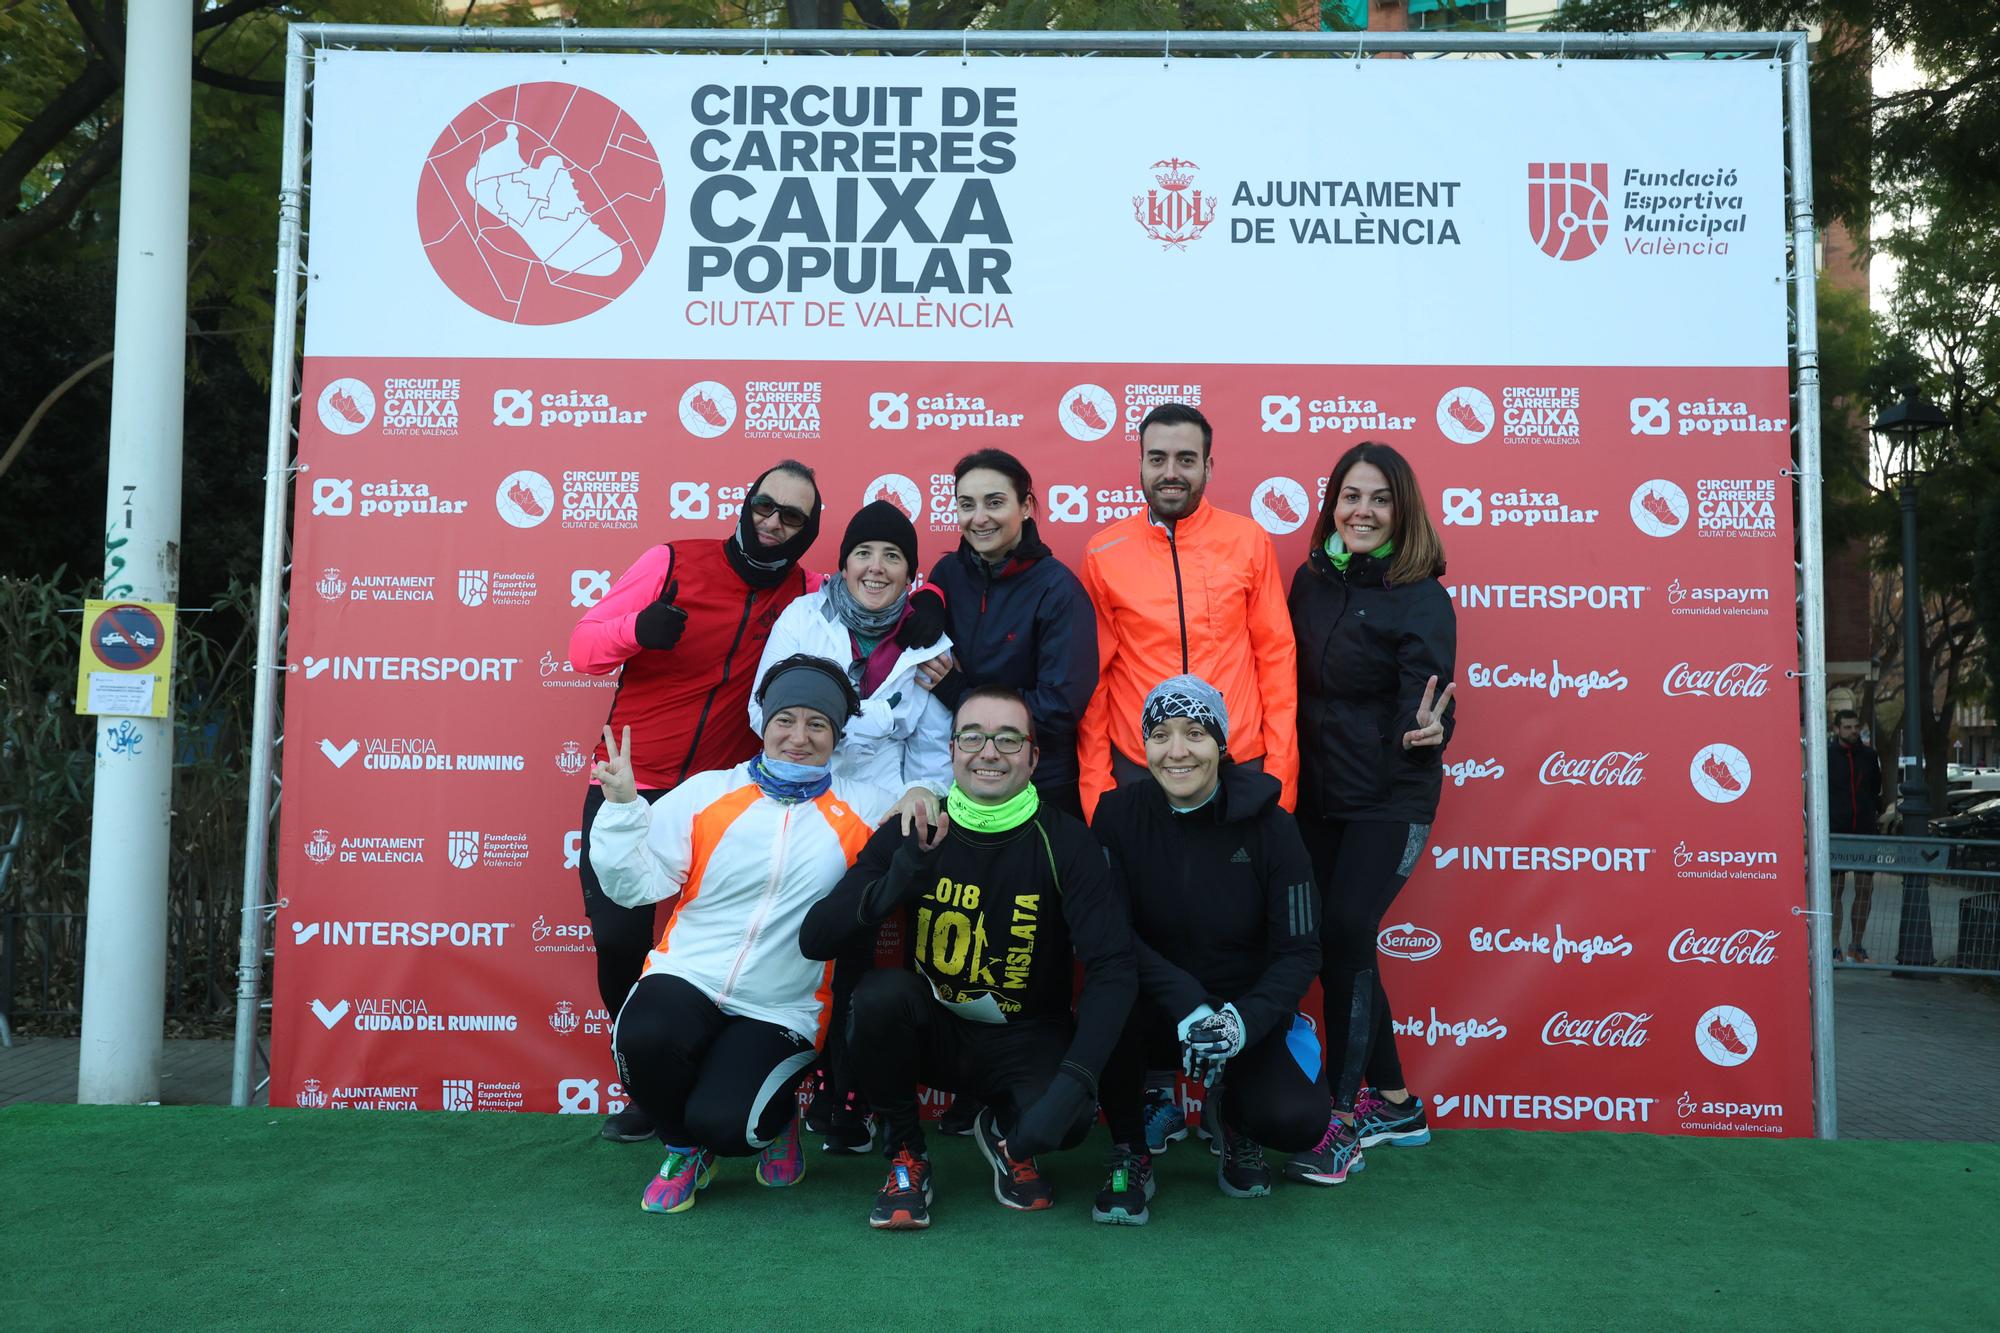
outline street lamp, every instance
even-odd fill
[[[1903,386],[1903,400],[1886,409],[1870,427],[1870,432],[1891,439],[1891,464],[1900,449],[1903,465],[1898,480],[1901,513],[1905,738],[1898,785],[1903,837],[1927,836],[1931,811],[1923,767],[1923,749],[1919,692],[1925,682],[1921,662],[1921,604],[1917,579],[1916,486],[1919,475],[1917,448],[1922,438],[1951,424],[1945,414],[1921,395],[1915,385]],[[1897,962],[1913,967],[1929,967],[1935,962],[1926,876],[1905,876],[1902,895]]]

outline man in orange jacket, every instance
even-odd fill
[[[1149,689],[1171,676],[1195,673],[1215,685],[1227,700],[1232,723],[1229,753],[1238,763],[1258,763],[1281,783],[1280,804],[1289,811],[1295,805],[1298,765],[1295,643],[1272,539],[1251,519],[1202,503],[1211,468],[1212,428],[1199,409],[1172,402],[1155,407],[1141,424],[1140,480],[1148,511],[1111,524],[1090,541],[1081,576],[1095,610],[1100,670],[1098,686],[1079,728],[1080,793],[1086,813],[1093,813],[1101,793],[1147,775],[1139,718]]]

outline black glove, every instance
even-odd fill
[[[915,900],[934,883],[936,867],[942,852],[943,842],[927,851],[920,847],[917,833],[911,832],[892,856],[889,866],[882,876],[864,887],[856,916],[862,924],[876,924],[884,920],[905,904]]]
[[[1006,1140],[1006,1150],[1009,1157],[1017,1161],[1035,1157],[1081,1138],[1087,1133],[1097,1114],[1096,1094],[1091,1079],[1077,1066],[1065,1060],[1044,1093],[1022,1113]]]
[[[924,648],[936,643],[943,635],[948,626],[944,597],[935,588],[927,586],[914,591],[908,599],[908,613],[894,636],[894,641],[902,648]]]
[[[636,613],[634,628],[635,638],[641,647],[659,650],[672,649],[684,633],[687,612],[673,603],[678,587],[677,579],[669,582],[662,591],[659,598]]]

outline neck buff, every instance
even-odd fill
[[[782,759],[759,755],[749,761],[749,773],[764,794],[782,803],[797,803],[811,800],[831,789],[831,766],[806,765]]]
[[[1188,815],[1200,810],[1213,803],[1221,788],[1220,775],[1218,771],[1218,780],[1207,795],[1200,801],[1190,806],[1184,806],[1176,805],[1170,796],[1167,802],[1170,810],[1177,815]]]
[[[782,583],[816,540],[820,532],[821,502],[815,483],[813,500],[805,527],[775,547],[763,546],[755,531],[754,518],[747,503],[743,506],[736,529],[725,543],[725,557],[744,582],[756,588],[770,588]],[[774,468],[758,476],[747,492],[750,497],[758,494],[762,482]]]
[[[999,804],[984,804],[976,801],[954,782],[946,794],[947,811],[952,822],[971,831],[981,833],[997,833],[1009,831],[1028,821],[1039,809],[1039,793],[1032,783],[1008,800]]]
[[[894,602],[878,610],[869,610],[859,603],[848,588],[844,577],[835,577],[827,580],[825,593],[828,609],[855,636],[879,640],[895,629],[901,622],[909,595],[907,586]]]
[[[1324,549],[1336,569],[1344,573],[1348,568],[1354,554],[1347,551],[1337,531],[1329,534]],[[1371,552],[1366,553],[1368,558],[1385,559],[1394,554],[1394,544],[1392,540],[1386,540]]]

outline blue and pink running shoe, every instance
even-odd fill
[[[777,1138],[757,1155],[755,1171],[757,1181],[766,1187],[781,1188],[797,1184],[806,1173],[806,1163],[802,1149],[799,1118],[795,1116]]]
[[[706,1187],[711,1179],[714,1158],[712,1153],[704,1149],[687,1150],[670,1147],[665,1161],[654,1178],[650,1181],[642,1197],[642,1210],[657,1213],[678,1213],[692,1207],[696,1200],[697,1191]]]

